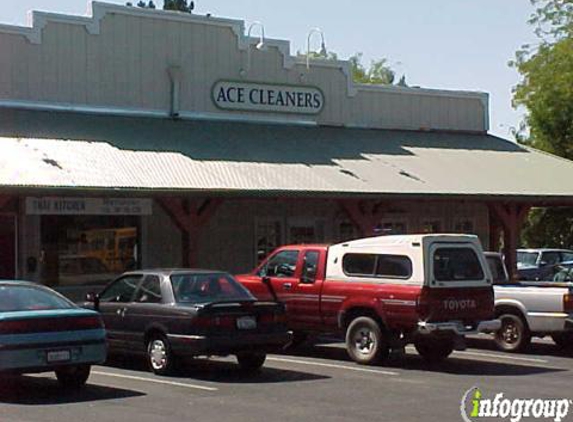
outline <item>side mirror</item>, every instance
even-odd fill
[[[261,280],[264,285],[266,286],[270,293],[272,297],[275,302],[279,302],[279,301],[271,281],[270,277],[264,276]]]
[[[545,261],[540,261],[539,265],[540,267],[544,267],[548,265],[549,264]]]
[[[86,302],[91,303],[93,303],[94,309],[95,311],[99,310],[99,306],[100,300],[99,294],[97,294],[93,292],[90,292],[86,294]]]

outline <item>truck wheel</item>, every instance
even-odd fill
[[[389,354],[389,346],[388,341],[383,332],[379,324],[373,319],[369,317],[358,317],[351,322],[346,331],[346,345],[348,354],[355,362],[365,365],[374,365],[380,363],[388,358]]]
[[[559,333],[557,334],[552,335],[553,342],[555,342],[558,347],[565,349],[573,349],[573,333]]]
[[[528,328],[523,320],[519,316],[512,314],[503,314],[498,317],[501,321],[501,328],[496,333],[494,339],[497,348],[503,351],[510,352],[516,352],[523,351],[529,344],[531,340],[531,335]]]
[[[149,340],[147,344],[147,357],[149,366],[154,373],[158,375],[168,375],[173,372],[175,366],[174,357],[169,342],[163,335],[155,334]]]
[[[242,353],[237,355],[237,360],[240,367],[242,371],[249,372],[249,373],[258,371],[263,366],[266,359],[266,354],[262,353]]]
[[[55,371],[58,382],[65,388],[70,389],[78,389],[84,386],[87,381],[89,377],[91,367],[88,365],[79,365],[77,366],[70,366],[57,369]]]
[[[432,338],[426,339],[421,339],[415,340],[414,346],[421,357],[427,362],[431,364],[439,363],[446,359],[453,351],[454,347],[454,342],[450,339],[436,339]]]

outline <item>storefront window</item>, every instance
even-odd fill
[[[324,241],[324,221],[312,219],[293,219],[288,221],[288,244],[302,244],[319,243]]]
[[[42,216],[42,282],[49,285],[59,286],[97,285],[106,283],[122,272],[138,268],[138,218],[133,216]]]
[[[375,227],[374,232],[377,235],[401,235],[407,233],[407,224],[402,221],[387,221],[383,222]]]
[[[256,224],[256,235],[255,244],[257,265],[263,261],[271,252],[282,244],[282,226],[279,220],[259,220]]]
[[[440,233],[441,231],[441,226],[440,221],[424,221],[422,225],[422,232],[425,233]]]
[[[338,236],[337,240],[340,242],[348,241],[359,238],[360,236],[359,232],[356,226],[349,221],[343,221],[338,224]]]
[[[469,220],[459,220],[455,222],[454,227],[454,231],[455,233],[468,234],[474,234],[474,225],[473,221]]]

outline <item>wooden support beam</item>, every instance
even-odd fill
[[[13,198],[12,196],[4,195],[0,195],[0,210],[3,210],[9,203]]]
[[[501,222],[503,226],[504,242],[504,252],[506,264],[512,280],[517,280],[517,249],[522,226],[531,208],[530,204],[507,204],[495,203],[490,205],[490,210]]]
[[[206,199],[202,200],[194,199],[188,200],[176,197],[165,197],[163,198],[158,198],[158,202],[181,231],[183,239],[183,254],[186,258],[186,265],[190,267],[197,266],[198,238],[201,228],[205,226],[212,217],[222,202],[222,199]]]
[[[339,200],[340,206],[345,210],[351,221],[358,229],[362,236],[373,236],[375,228],[383,214],[383,203],[376,203],[368,201],[350,200]]]

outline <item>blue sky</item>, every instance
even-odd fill
[[[491,132],[509,139],[509,129],[518,125],[523,113],[511,108],[511,91],[519,79],[518,73],[507,65],[520,45],[534,41],[532,29],[526,22],[533,9],[528,0],[363,0],[359,3],[319,0],[195,0],[197,13],[211,13],[216,16],[238,18],[249,22],[260,21],[264,24],[267,37],[291,40],[293,52],[306,50],[306,37],[310,28],[320,27],[324,32],[328,49],[337,52],[342,59],[362,51],[366,65],[373,59],[386,58],[399,74],[405,73],[409,84],[428,88],[474,90],[489,92],[490,98]],[[2,0],[0,11],[0,22],[25,25],[27,11],[35,9],[84,15],[88,7],[86,0]],[[106,0],[110,2],[122,4],[126,1]],[[156,0],[159,7],[163,0]]]

